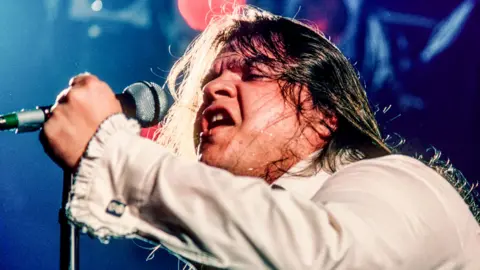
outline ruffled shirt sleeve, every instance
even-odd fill
[[[68,217],[85,232],[104,240],[111,237],[142,238],[158,242],[165,248],[191,261],[219,268],[241,269],[427,269],[448,264],[465,266],[467,247],[478,246],[475,235],[479,227],[468,213],[468,208],[442,178],[419,162],[406,157],[394,156],[376,160],[357,162],[341,170],[326,181],[315,176],[304,179],[316,183],[313,197],[302,197],[300,193],[277,188],[273,189],[260,179],[235,176],[226,171],[174,156],[161,146],[139,136],[139,125],[133,120],[128,120],[120,113],[105,121],[91,140],[74,177],[71,200],[66,207]]]

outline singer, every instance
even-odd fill
[[[467,193],[468,205],[449,182],[458,175],[431,162],[433,169],[416,159],[395,153],[382,139],[379,129],[356,71],[341,52],[320,33],[302,23],[247,6],[239,6],[234,13],[214,18],[208,27],[191,45],[185,54],[173,67],[168,79],[170,89],[176,94],[176,101],[166,118],[157,143],[141,138],[137,121],[124,117],[119,103],[109,86],[93,75],[82,74],[73,78],[69,87],[59,97],[49,120],[45,123],[41,136],[46,151],[61,167],[75,171],[72,199],[67,206],[67,217],[85,231],[101,239],[112,237],[140,238],[154,241],[197,267],[228,269],[406,269],[479,269],[480,231],[477,205]]]

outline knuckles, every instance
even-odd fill
[[[71,103],[76,104],[86,102],[86,101],[88,98],[86,95],[85,91],[81,91],[84,89],[74,87],[74,88],[71,89],[67,95],[68,101],[68,103],[73,104]]]
[[[60,130],[60,129],[62,122],[63,117],[61,109],[57,109],[52,112],[52,113],[49,119],[44,123],[43,127],[43,131],[47,137],[54,137]]]
[[[82,81],[77,84],[77,83],[73,85],[66,95],[69,102],[76,104],[85,104],[90,103],[96,99],[101,95],[108,89],[108,85],[104,82],[99,80],[96,76],[92,75],[87,75],[79,79]]]
[[[96,84],[100,82],[100,80],[94,75],[86,75],[83,77],[84,85],[89,86],[95,85]]]
[[[84,74],[80,74],[70,79],[69,84],[71,87],[78,85],[82,86],[87,85],[87,86],[95,83],[99,81],[100,81],[97,76],[87,73],[82,73]]]
[[[98,126],[105,117],[117,110],[115,106],[111,106],[113,99],[117,102],[112,91],[107,83],[103,82],[93,75],[84,74],[73,78],[69,87],[61,92],[57,97],[57,101],[53,107],[49,118],[44,124],[40,135],[40,139],[45,150],[54,160],[61,161],[59,164],[66,164],[72,168],[81,155],[81,150],[83,150]]]

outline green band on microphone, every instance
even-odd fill
[[[7,114],[9,115],[0,116],[0,130],[4,130],[15,129],[18,125],[19,122],[16,114]]]

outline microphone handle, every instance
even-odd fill
[[[51,113],[51,109],[52,105],[48,106],[38,106],[33,110],[22,111],[1,116],[0,117],[0,131],[7,130],[15,130],[16,133],[20,133],[34,131],[40,129],[45,121],[48,119]]]
[[[19,133],[29,132],[39,130],[43,125],[47,121],[51,114],[51,109],[53,105],[47,106],[38,106],[32,110],[24,110],[4,115],[0,115],[0,131],[10,130]],[[122,110],[125,115],[130,118],[136,118],[136,107],[135,100],[132,95],[123,93],[121,94],[116,94],[115,96],[122,106]]]

